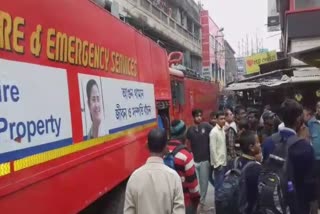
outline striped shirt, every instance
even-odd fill
[[[187,150],[189,149],[182,149],[176,154],[174,158],[175,168],[181,179],[183,186],[184,197],[186,206],[190,205],[192,203],[198,203],[200,198],[198,181],[196,175],[194,161],[192,153]],[[181,144],[182,143],[178,140],[171,140],[168,145],[168,148],[171,153],[177,146]]]

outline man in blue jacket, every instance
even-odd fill
[[[304,119],[309,129],[310,137],[312,145],[314,150],[315,158],[315,173],[317,185],[317,198],[319,206],[320,204],[320,121],[316,119],[314,112],[312,108],[307,108],[307,106],[304,110]]]
[[[297,202],[298,202],[297,206],[299,210],[295,212],[302,214],[309,214],[310,210],[310,203],[315,200],[315,183],[313,177],[314,152],[313,148],[309,142],[304,139],[301,139],[289,148],[288,154],[288,158],[291,162],[293,170],[294,185],[296,190]],[[283,142],[287,142],[288,138],[293,135],[297,135],[297,132],[303,124],[304,120],[303,115],[303,109],[301,105],[296,101],[291,99],[287,99],[282,103],[281,108],[281,114],[285,127],[280,130],[279,132]],[[274,151],[275,145],[271,137],[268,137],[263,145],[263,156],[264,160],[267,160],[270,154]]]
[[[316,119],[319,120],[320,120],[320,101],[318,101],[316,105]]]

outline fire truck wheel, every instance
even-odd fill
[[[123,214],[123,212],[125,196],[126,182],[124,182],[121,184],[108,194],[107,195],[105,202],[106,203],[102,213],[105,214]]]

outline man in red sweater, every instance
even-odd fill
[[[195,214],[198,206],[200,197],[199,190],[198,180],[196,175],[194,162],[192,153],[188,150],[186,146],[180,146],[185,144],[186,136],[186,132],[187,128],[183,120],[174,120],[171,124],[171,139],[168,145],[169,152],[175,151],[174,150],[179,147],[177,152],[174,158],[175,169],[181,178],[182,183],[183,187],[184,197],[186,210],[186,214]]]

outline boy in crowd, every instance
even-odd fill
[[[263,115],[266,111],[267,112],[271,111],[271,106],[269,105],[265,105],[264,109],[259,121],[259,125],[262,126],[264,125],[264,122]]]
[[[213,128],[215,126],[217,121],[216,114],[215,112],[211,112],[210,115],[209,125],[210,124]]]
[[[210,153],[211,167],[212,165],[214,169],[215,185],[215,189],[218,190],[221,186],[223,182],[223,179],[225,171],[225,167],[227,164],[227,156],[226,141],[226,137],[224,129],[225,121],[225,117],[224,112],[219,111],[217,114],[217,123],[210,133]]]
[[[194,157],[196,172],[198,179],[200,187],[200,206],[202,210],[205,205],[205,201],[207,193],[209,182],[209,178],[211,170],[210,165],[209,139],[209,134],[213,127],[208,123],[203,121],[202,117],[203,113],[201,109],[193,109],[192,114],[194,121],[194,125],[190,126],[187,132],[187,144],[190,144],[189,149],[190,147]]]
[[[185,205],[186,209],[186,214],[195,214],[199,203],[200,196],[199,191],[199,187],[195,169],[193,157],[192,153],[184,146],[186,139],[186,133],[187,129],[184,121],[180,120],[173,120],[171,124],[171,138],[168,144],[168,149],[170,153],[175,151],[174,160],[175,169],[181,178],[183,188]]]
[[[252,108],[248,111],[248,118],[249,128],[252,132],[253,131],[257,132],[259,127],[259,118],[258,111],[256,109]]]
[[[315,184],[313,178],[314,151],[310,143],[302,138],[290,147],[288,151],[288,160],[291,161],[292,168],[293,174],[294,187],[296,191],[297,200],[296,209],[296,213],[303,214],[309,214],[310,210],[310,204],[315,198]],[[303,124],[303,109],[301,105],[296,101],[291,99],[287,99],[282,103],[281,108],[281,114],[284,126],[279,132],[281,138],[284,143],[287,143],[288,139],[293,136],[296,135],[299,130]],[[275,148],[275,143],[272,137],[268,137],[263,145],[263,159],[266,160],[270,157],[268,156],[273,153]]]
[[[246,119],[247,115],[245,107],[244,107],[240,105],[238,107],[237,105],[234,111],[235,115],[235,121],[237,125],[240,121],[240,120],[245,119]]]
[[[256,161],[256,157],[261,153],[261,148],[258,136],[254,131],[244,131],[240,136],[239,140],[242,154],[237,163],[237,167],[240,171],[244,167],[250,162],[255,162],[251,165],[245,169],[244,176],[246,187],[246,191],[247,207],[245,213],[248,214],[253,214],[255,210],[257,204],[258,192],[258,179],[262,168],[260,162]]]
[[[273,112],[269,111],[265,111],[262,116],[263,126],[261,130],[259,132],[259,138],[261,143],[263,144],[263,143],[267,137],[270,137],[274,132],[273,133],[274,129],[275,114]]]
[[[225,119],[227,124],[227,128],[225,129],[226,135],[227,151],[227,155],[228,161],[232,160],[236,158],[236,146],[235,148],[237,133],[237,126],[234,120],[234,116],[231,110],[230,109],[226,109],[225,112]]]

